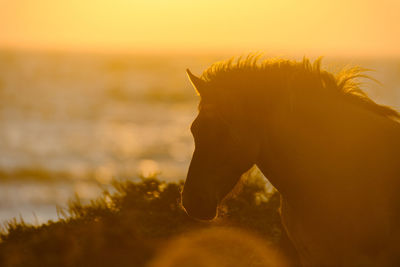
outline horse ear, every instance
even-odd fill
[[[196,76],[188,69],[186,69],[187,74],[189,79],[196,91],[199,95],[202,95],[202,93],[204,86],[205,82],[201,79]]]

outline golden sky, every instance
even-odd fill
[[[337,0],[333,1],[313,0],[203,0],[199,1],[187,0],[8,0],[0,0],[0,46],[5,47],[32,48],[71,49],[125,51],[186,51],[190,52],[203,51],[268,51],[282,53],[296,53],[378,55],[400,55],[400,0]]]

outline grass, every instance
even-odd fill
[[[66,210],[59,210],[60,218],[56,221],[50,221],[45,224],[37,226],[27,224],[22,220],[12,220],[5,225],[6,229],[0,236],[0,266],[122,266],[146,266],[154,257],[161,246],[169,239],[187,233],[210,227],[211,225],[232,226],[250,230],[279,249],[290,259],[293,251],[286,239],[281,226],[278,212],[279,202],[279,196],[276,192],[268,193],[263,182],[259,179],[249,179],[238,194],[226,200],[221,207],[219,218],[210,223],[196,221],[188,217],[180,206],[180,191],[183,183],[167,183],[154,178],[146,178],[139,182],[114,182],[115,193],[104,192],[101,198],[84,205],[77,199],[72,200]]]

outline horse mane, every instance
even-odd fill
[[[373,78],[364,73],[369,70],[358,66],[343,69],[336,74],[333,74],[325,70],[321,69],[321,63],[322,57],[318,58],[312,64],[310,60],[304,57],[302,61],[297,61],[277,58],[265,59],[260,62],[261,55],[255,54],[250,54],[245,58],[239,57],[236,61],[234,57],[228,60],[214,63],[207,69],[203,73],[200,78],[208,83],[217,83],[223,87],[229,87],[228,85],[247,77],[250,74],[261,74],[256,76],[262,83],[271,77],[271,73],[279,75],[289,80],[294,76],[318,85],[311,89],[316,90],[320,93],[324,91],[329,91],[337,93],[350,101],[376,113],[383,116],[395,119],[400,119],[400,113],[388,106],[378,104],[371,99],[360,87],[361,83],[357,79],[364,78],[378,82]]]

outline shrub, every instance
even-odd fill
[[[154,178],[146,178],[139,182],[114,182],[114,193],[105,192],[100,198],[84,205],[77,199],[70,202],[66,211],[60,210],[61,217],[57,222],[51,221],[38,227],[14,219],[6,225],[7,232],[1,234],[0,253],[0,266],[143,266],[150,261],[162,244],[171,237],[212,225],[233,226],[251,230],[272,244],[290,252],[290,246],[285,245],[285,238],[283,234],[278,212],[279,202],[279,196],[277,192],[268,193],[265,189],[265,184],[258,179],[250,179],[244,185],[240,193],[226,200],[221,207],[220,217],[213,223],[199,222],[188,217],[180,206],[180,191],[183,183],[167,183]]]

